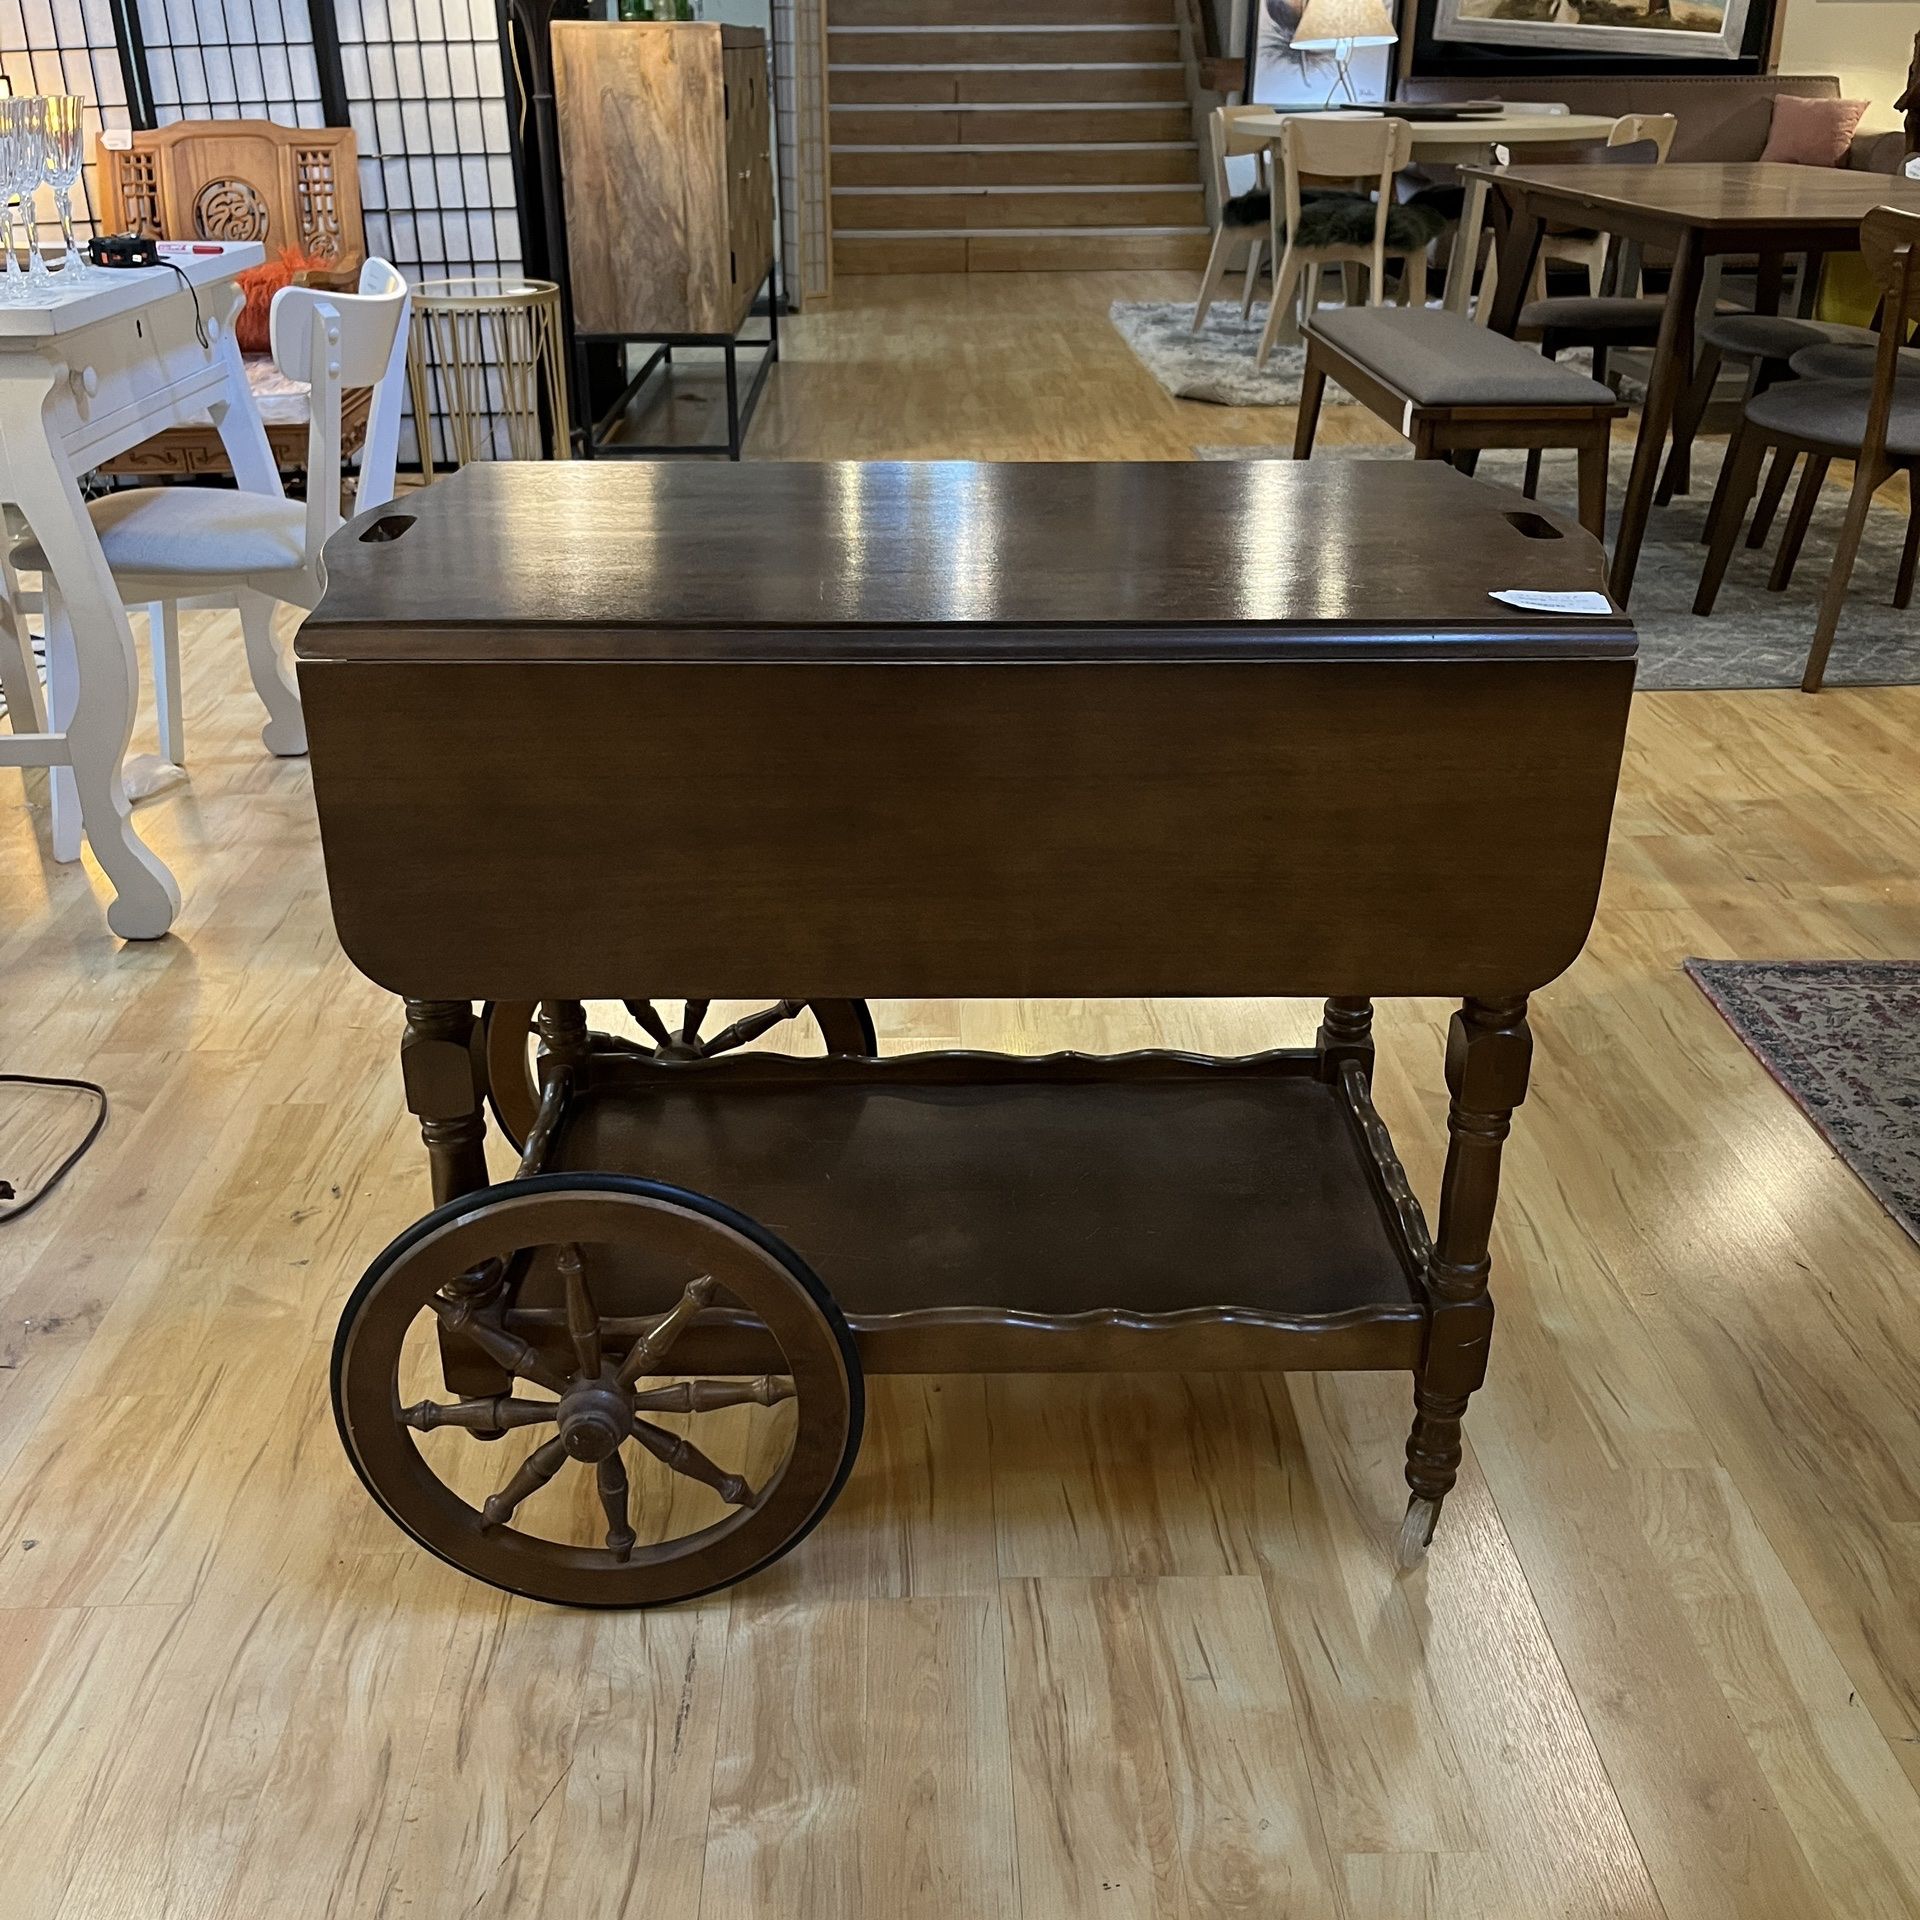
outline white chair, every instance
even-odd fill
[[[1268,136],[1240,133],[1236,122],[1245,115],[1266,115],[1271,110],[1260,106],[1220,106],[1209,115],[1209,156],[1219,218],[1195,309],[1191,331],[1200,332],[1226,274],[1237,265],[1243,265],[1244,283],[1241,311],[1243,320],[1250,312],[1257,286],[1266,230],[1262,225],[1231,225],[1224,216],[1233,196],[1226,166],[1229,156],[1255,155],[1257,189],[1271,191]]]
[[[88,504],[106,559],[127,605],[150,605],[156,705],[163,755],[177,764],[183,757],[178,618],[182,601],[238,607],[252,681],[269,715],[262,742],[276,755],[301,755],[308,743],[297,690],[271,630],[276,603],[313,608],[323,592],[320,549],[340,524],[341,398],[345,385],[374,388],[355,501],[357,513],[392,499],[404,381],[409,295],[404,278],[387,261],[368,259],[353,295],[309,287],[286,287],[274,299],[270,317],[272,359],[285,376],[310,382],[306,502],[224,489],[169,487],[118,491]],[[13,567],[44,573],[50,689],[66,682],[74,644],[57,586],[35,541],[27,540],[12,551]],[[55,769],[52,796],[55,858],[76,858],[80,825],[70,769]]]
[[[1391,225],[1409,224],[1420,210],[1401,206],[1396,200],[1396,178],[1411,157],[1412,131],[1406,120],[1331,116],[1288,116],[1272,143],[1280,178],[1280,192],[1273,197],[1271,245],[1275,265],[1272,301],[1256,359],[1263,368],[1305,277],[1308,309],[1317,304],[1320,269],[1331,264],[1367,268],[1367,304],[1385,304],[1385,266],[1390,257],[1404,260],[1408,302],[1424,305],[1427,249],[1439,228],[1437,220],[1418,242],[1389,230]],[[1308,201],[1303,221],[1303,180],[1307,177],[1355,181],[1357,192]],[[1368,191],[1374,195],[1358,236],[1348,230],[1355,207]]]

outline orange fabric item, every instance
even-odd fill
[[[278,257],[259,267],[245,271],[237,277],[246,302],[234,326],[238,345],[243,353],[265,353],[270,351],[270,310],[274,296],[301,272],[325,269],[329,262],[309,255],[292,246],[283,249]]]

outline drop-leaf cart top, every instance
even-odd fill
[[[335,1349],[334,1397],[344,1444],[372,1496],[423,1546],[485,1581],[559,1603],[641,1607],[713,1590],[769,1564],[822,1518],[859,1446],[863,1371],[1408,1368],[1415,1378],[1403,1563],[1423,1552],[1460,1460],[1462,1414],[1488,1363],[1488,1249],[1502,1144],[1528,1081],[1528,997],[1574,960],[1596,903],[1634,671],[1625,616],[1523,612],[1488,589],[1593,590],[1602,557],[1578,529],[1435,463],[1128,465],[478,465],[342,530],[297,650],[334,918],[353,961],[407,1004],[401,1063],[438,1204],[380,1255],[346,1304]],[[1326,996],[1317,1045],[1251,1057],[928,1054],[878,1058],[865,997]],[[1457,998],[1447,1051],[1450,1144],[1432,1230],[1370,1100],[1372,995]],[[483,1150],[487,1106],[521,1155],[517,1177],[494,1183]]]

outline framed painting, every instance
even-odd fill
[[[1307,0],[1255,0],[1255,27],[1249,38],[1244,100],[1250,104],[1317,107],[1328,101],[1337,83],[1339,66],[1332,51],[1296,51],[1292,43]],[[1390,46],[1358,46],[1353,49],[1349,70],[1350,83],[1360,101],[1384,101],[1390,93],[1395,49]],[[1388,13],[1398,16],[1398,0],[1387,0]]]
[[[1611,59],[1739,62],[1744,56],[1751,0],[1434,0],[1430,37],[1441,45],[1514,49],[1544,55],[1570,55]]]

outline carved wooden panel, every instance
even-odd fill
[[[104,220],[108,230],[150,233],[163,238],[252,239],[263,241],[271,253],[289,245],[335,262],[343,272],[356,271],[365,257],[354,134],[346,129],[288,129],[266,121],[189,121],[131,135],[127,149],[102,151],[99,164]]]

